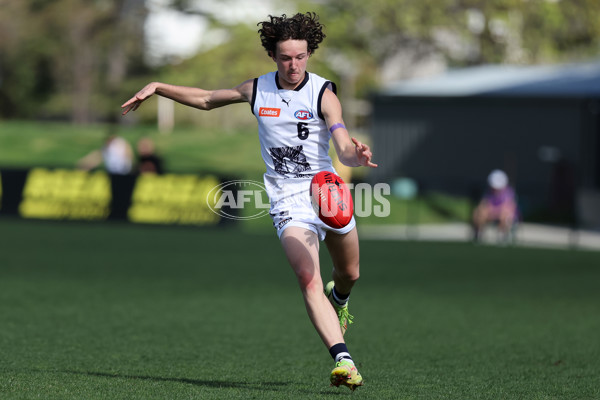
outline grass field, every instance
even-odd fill
[[[327,386],[332,360],[308,321],[295,281],[274,234],[244,234],[233,230],[149,227],[120,224],[49,223],[1,218],[0,223],[0,399],[337,399],[349,397],[364,399],[600,399],[600,289],[600,253],[594,252],[491,247],[462,244],[362,241],[362,277],[352,296],[351,310],[356,319],[345,338],[367,384],[355,392]],[[331,265],[323,252],[323,274],[326,279]]]
[[[167,135],[160,134],[154,125],[119,126],[115,132],[127,140],[134,148],[140,137],[149,137],[156,143],[157,151],[165,160],[165,168],[167,172],[186,173],[205,172],[210,171],[238,177],[256,179],[262,175],[264,166],[260,157],[258,138],[253,129],[222,132],[216,129],[202,129],[194,127],[179,127],[174,133]],[[101,147],[109,132],[114,132],[110,125],[75,125],[66,123],[25,121],[0,121],[0,167],[28,167],[37,166],[74,168],[78,160],[90,152]]]

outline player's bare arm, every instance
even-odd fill
[[[360,166],[377,167],[377,164],[371,163],[372,153],[368,145],[362,143],[357,139],[353,137],[351,138],[344,124],[342,117],[342,108],[338,98],[331,90],[325,90],[322,101],[322,112],[328,128],[332,131],[332,140],[337,154],[340,160],[344,165],[354,167]]]
[[[168,98],[185,105],[203,110],[209,110],[231,104],[243,102],[249,102],[252,96],[253,84],[253,80],[248,80],[231,89],[206,90],[199,88],[172,85],[158,82],[152,82],[147,85],[121,106],[123,110],[122,115],[125,115],[131,111],[137,110],[142,103],[154,94]]]

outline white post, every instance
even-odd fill
[[[165,134],[169,134],[172,132],[174,125],[174,101],[170,99],[160,96],[158,96],[158,128],[160,133]]]

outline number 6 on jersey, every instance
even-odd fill
[[[302,140],[306,140],[307,139],[309,134],[308,123],[300,122],[298,122],[297,126],[298,138]]]

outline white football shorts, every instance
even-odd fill
[[[355,227],[356,223],[353,215],[349,224],[342,228],[338,229],[330,227],[320,220],[312,206],[309,191],[305,190],[279,199],[271,202],[270,214],[279,238],[284,230],[291,226],[299,227],[307,229],[317,234],[320,241],[324,241],[327,232],[331,231],[340,234],[345,234],[351,231]]]

